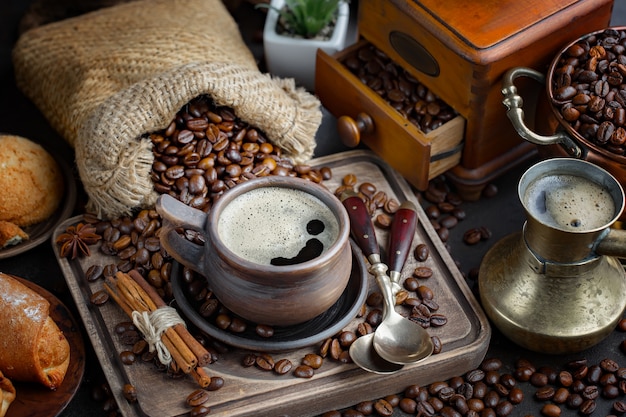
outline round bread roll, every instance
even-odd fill
[[[50,217],[58,207],[63,197],[64,187],[63,177],[60,168],[54,159],[42,146],[22,137],[10,135],[0,135],[0,191],[0,220],[8,221],[22,227],[31,225],[42,221]]]

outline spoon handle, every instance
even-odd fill
[[[417,224],[417,215],[415,205],[408,200],[403,203],[395,214],[392,222],[388,246],[388,261],[389,271],[392,281],[397,282],[397,279],[401,273],[408,256],[414,237]]]
[[[346,191],[341,196],[341,200],[348,213],[350,220],[350,227],[352,236],[371,264],[380,263],[380,250],[377,241],[374,227],[371,220],[369,213],[362,199],[353,191]]]

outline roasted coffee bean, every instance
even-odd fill
[[[243,358],[241,364],[245,367],[249,367],[255,365],[256,361],[256,355],[252,354],[246,354]]]
[[[441,216],[441,212],[439,208],[436,204],[432,204],[434,205],[429,205],[425,210],[426,215],[431,219],[437,219]]]
[[[591,415],[595,410],[597,406],[597,404],[595,400],[591,399],[588,399],[583,401],[579,408],[578,408],[580,413],[584,415]]]
[[[354,406],[355,411],[362,413],[364,415],[370,415],[374,413],[374,401],[369,400],[367,401],[363,401],[359,403]]]
[[[255,328],[255,330],[256,334],[264,338],[268,338],[273,336],[274,332],[274,328],[270,326],[267,325],[257,324]]]
[[[513,404],[506,400],[504,400],[500,402],[495,406],[496,415],[499,417],[503,417],[508,416],[512,413],[514,408]]]
[[[400,204],[397,200],[393,198],[388,198],[383,207],[384,211],[388,214],[395,214],[399,208]]]
[[[274,370],[277,374],[282,375],[289,373],[293,367],[293,365],[291,361],[287,359],[280,359],[280,360],[276,362],[274,366]]]
[[[563,370],[565,371],[560,371],[558,377],[558,382],[560,385],[564,387],[568,387],[572,385],[573,379],[573,378],[570,372]]]
[[[293,375],[299,378],[312,378],[314,375],[314,369],[309,366],[305,365],[300,365],[293,371]]]
[[[598,398],[600,392],[598,387],[594,385],[590,385],[590,386],[585,387],[581,393],[581,396],[586,400],[594,400]]]
[[[440,314],[432,314],[430,317],[430,325],[434,327],[440,327],[446,324],[447,323],[447,319],[444,315]]]
[[[302,360],[302,364],[310,367],[314,369],[318,369],[322,366],[323,362],[323,358],[319,355],[310,353],[311,354],[306,354]]]
[[[445,228],[450,229],[454,228],[458,223],[458,219],[454,216],[452,215],[448,215],[440,218],[439,217],[439,222],[441,226]]]
[[[201,405],[205,403],[209,400],[210,396],[209,392],[203,389],[196,389],[189,394],[186,398],[186,404],[190,407],[195,407]]]
[[[221,389],[224,385],[225,382],[223,378],[219,376],[212,376],[209,384],[205,389],[208,391],[215,391]]]
[[[417,266],[413,272],[413,276],[416,278],[421,279],[427,279],[433,276],[433,270],[429,267],[425,266]]]
[[[104,270],[103,266],[102,266],[98,264],[94,264],[89,267],[85,273],[85,277],[89,282],[93,282],[103,277],[103,270]]]
[[[415,414],[417,407],[417,403],[414,399],[410,398],[402,398],[400,401],[399,405],[400,411],[401,409],[404,413],[411,414]]]
[[[148,343],[143,339],[141,339],[134,344],[132,348],[132,352],[137,356],[141,356],[144,352],[148,350]]]
[[[482,380],[478,380],[478,381],[474,383],[474,397],[479,399],[483,399],[489,390],[487,386]],[[467,380],[469,373],[466,377]],[[468,380],[468,381],[472,382],[469,379]]]
[[[416,290],[417,295],[423,300],[433,300],[434,298],[434,294],[432,290],[428,287],[424,285],[420,285]]]
[[[479,228],[473,228],[468,230],[464,233],[463,238],[464,243],[468,244],[469,245],[474,245],[481,241],[482,240],[482,236],[481,231]]]
[[[389,416],[393,415],[393,411],[394,411],[393,407],[389,402],[384,399],[378,399],[374,404],[374,408],[378,415],[383,416]]]
[[[604,373],[601,377],[599,382],[600,386],[614,385],[618,383],[618,381],[617,377],[615,373]]]
[[[552,399],[553,402],[559,404],[564,404],[567,400],[568,399],[570,394],[567,388],[561,387],[557,389],[556,390]]]
[[[368,323],[359,323],[357,326],[357,330],[356,332],[358,336],[363,336],[369,334],[373,332],[373,330],[370,324]]]
[[[376,309],[372,309],[368,314],[366,318],[366,322],[368,322],[371,326],[375,328],[376,327],[381,323],[383,316],[382,310],[381,310],[377,308]]]
[[[124,384],[123,389],[123,395],[126,400],[130,403],[135,403],[137,400],[137,391],[134,385],[130,384]]]
[[[485,376],[485,372],[479,369],[475,369],[470,371],[466,374],[465,379],[470,383],[474,384],[478,382],[483,380]]]
[[[498,383],[500,379],[500,375],[498,371],[486,371],[483,380],[487,385],[492,386],[493,386]]]
[[[608,384],[603,386],[601,391],[601,395],[603,398],[612,399],[616,398],[620,395],[620,391],[619,389],[616,385],[610,384]]]
[[[406,278],[403,284],[404,288],[408,291],[412,292],[417,290],[417,288],[421,285],[417,278],[413,277],[409,277],[407,278]]]
[[[548,384],[548,379],[547,375],[544,374],[539,372],[534,372],[531,376],[529,381],[533,386],[538,387],[542,387]]]
[[[480,366],[481,369],[485,372],[493,371],[497,371],[501,369],[503,365],[502,361],[500,359],[496,358],[490,358],[483,360],[483,361]]]
[[[615,401],[613,404],[613,409],[616,413],[621,414],[622,414],[626,413],[626,401],[620,400],[619,401]]]
[[[602,360],[599,365],[602,370],[606,372],[611,372],[611,373],[615,372],[619,369],[619,365],[616,361],[607,358]]]
[[[546,404],[542,406],[541,410],[541,414],[547,417],[559,417],[561,414],[561,410],[559,406],[554,404]]]
[[[583,399],[580,395],[576,393],[571,393],[566,402],[567,407],[571,409],[575,409],[579,408],[582,404],[584,400]]]
[[[541,401],[545,401],[549,400],[553,398],[555,394],[555,391],[553,387],[549,386],[539,387],[535,392],[535,398]]]
[[[375,220],[375,224],[379,227],[383,229],[388,229],[391,225],[392,220],[391,218],[388,214],[384,213],[381,213],[376,216]]]
[[[343,350],[340,343],[338,339],[334,338],[333,338],[330,345],[329,352],[331,358],[335,360],[339,360],[340,357],[343,352]]]
[[[121,361],[124,365],[131,365],[135,363],[136,359],[136,355],[131,351],[124,351],[120,352],[119,357]]]
[[[108,302],[109,298],[109,293],[105,290],[99,290],[95,292],[90,296],[90,301],[93,305],[100,306],[101,306]]]
[[[190,413],[189,414],[190,417],[205,417],[209,415],[211,411],[209,407],[205,405],[200,405],[191,409]]]
[[[484,403],[487,408],[495,408],[498,404],[500,401],[500,397],[496,391],[488,391],[483,399]]]
[[[460,417],[463,415],[462,414],[453,408],[449,406],[445,406],[439,411],[439,415],[442,417]]]
[[[275,363],[274,360],[270,354],[264,353],[262,353],[255,357],[255,365],[260,369],[266,371],[271,371],[274,367]]]
[[[426,244],[420,243],[415,247],[414,252],[414,256],[417,261],[421,262],[425,262],[428,258],[430,254],[430,252],[429,248]]]
[[[431,340],[433,344],[433,354],[437,354],[441,352],[443,347],[441,340],[438,336],[431,336]]]
[[[242,333],[246,330],[247,326],[245,322],[241,319],[237,317],[233,317],[228,327],[228,330],[233,333]]]
[[[508,395],[508,397],[509,401],[513,404],[518,404],[522,402],[524,398],[524,394],[522,390],[516,387],[511,389]]]

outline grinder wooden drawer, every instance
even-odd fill
[[[410,183],[419,190],[426,190],[429,180],[460,163],[465,121],[462,116],[457,116],[429,133],[425,133],[396,110],[383,98],[366,85],[343,64],[344,59],[368,42],[361,41],[332,56],[319,49],[317,53],[315,89],[316,93],[327,109],[338,118],[338,128],[344,141],[348,142],[354,139],[346,137],[352,135],[366,145],[394,168]],[[369,118],[372,123],[360,123],[364,117]],[[354,125],[360,125],[361,129],[354,133]],[[351,127],[346,126],[346,120]]]

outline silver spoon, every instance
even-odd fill
[[[386,274],[387,266],[380,261],[380,253],[371,219],[362,200],[355,193],[343,193],[342,200],[349,214],[351,221],[351,228],[353,237],[366,256],[371,265],[370,272],[375,275],[384,297],[385,302],[384,319],[373,334],[359,337],[350,347],[350,354],[353,361],[361,367],[372,372],[381,373],[392,373],[401,369],[403,364],[415,362],[426,358],[432,353],[433,347],[432,342],[428,334],[421,326],[406,319],[399,314],[395,312],[395,299],[389,278]],[[403,253],[405,260],[407,251]]]
[[[417,217],[412,204],[407,207],[401,207],[394,216],[389,239],[389,246],[390,262],[395,268],[401,270],[408,254],[407,241],[410,248],[415,231],[416,222],[413,220]],[[374,333],[361,336],[352,343],[349,350],[352,360],[361,368],[377,374],[389,374],[394,373],[402,369],[404,365],[390,362],[384,359],[374,350],[373,343]],[[356,218],[352,223],[356,228],[361,226],[363,230],[355,230],[353,234],[364,237],[368,242],[362,242],[362,247],[371,265],[377,263],[381,260],[374,228],[371,219],[358,226]],[[400,272],[392,271],[397,288],[393,290],[394,294],[401,289],[399,285]]]

